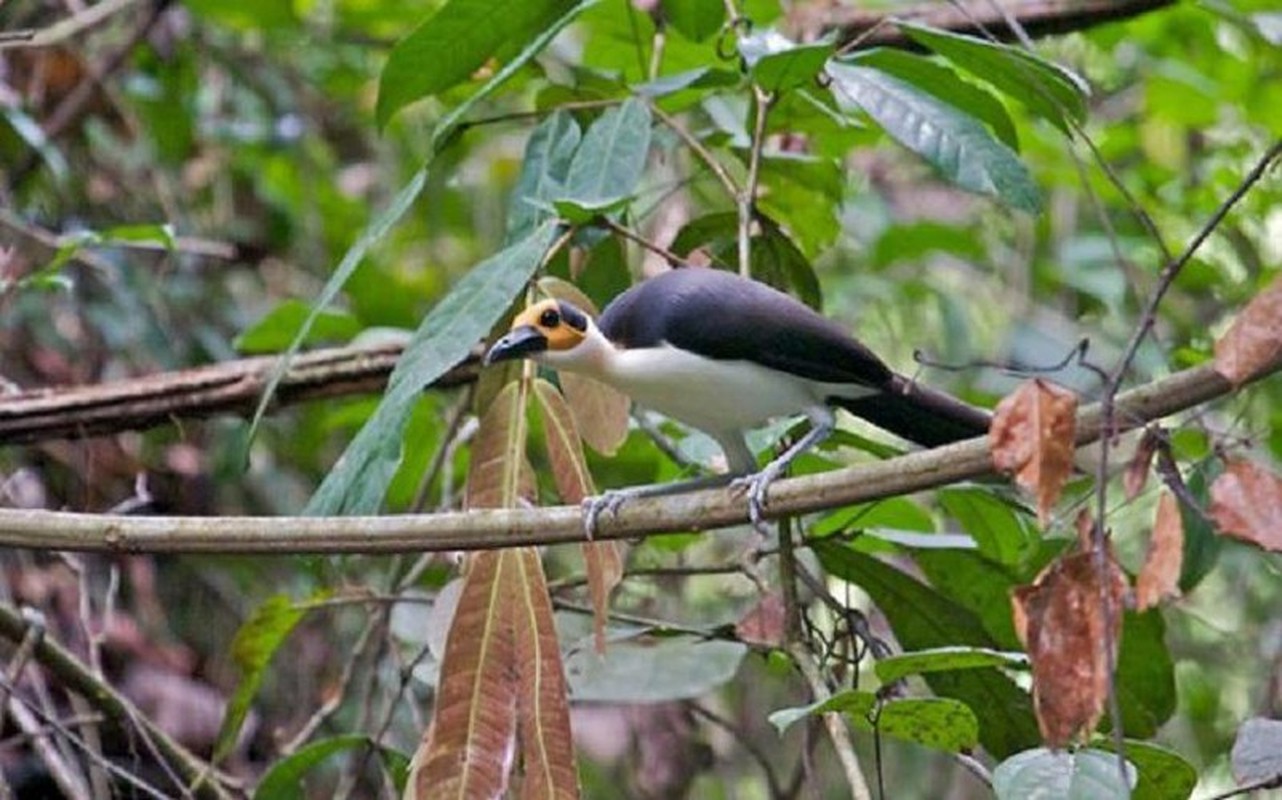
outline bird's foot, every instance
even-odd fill
[[[582,500],[584,533],[588,541],[594,540],[597,527],[597,522],[602,513],[608,512],[611,516],[617,515],[618,508],[629,495],[626,491],[608,490],[599,495],[588,497]]]
[[[735,491],[746,491],[749,509],[749,518],[754,529],[763,536],[769,536],[769,530],[764,514],[769,486],[779,477],[779,471],[770,469],[769,465],[758,473],[737,478],[730,484]]]

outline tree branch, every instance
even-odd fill
[[[836,33],[839,46],[857,42],[856,49],[884,46],[919,49],[897,26],[885,24],[888,19],[909,21],[955,32],[1004,41],[1015,41],[1020,33],[1009,23],[1012,18],[1029,36],[1038,37],[1067,33],[1141,15],[1173,4],[1175,0],[1024,0],[1004,10],[991,0],[969,0],[950,4],[931,3],[907,8],[889,14],[883,9],[872,10],[850,5],[814,4],[822,16],[818,21],[820,31]]]
[[[35,390],[12,395],[0,395],[0,444],[24,443],[55,438],[74,438],[112,433],[169,423],[178,418],[200,418],[229,413],[244,416],[251,415],[279,358],[275,356],[264,356],[89,386]],[[403,348],[398,343],[364,348],[347,347],[318,350],[296,357],[278,388],[273,407],[317,399],[381,391]],[[433,387],[446,388],[474,381],[480,364],[478,353],[445,374]]]
[[[196,797],[226,800],[231,796],[218,781],[210,766],[175,741],[137,710],[130,701],[109,685],[95,676],[91,670],[70,652],[46,636],[39,639],[34,646],[34,658],[55,676],[66,688],[79,694],[104,715],[126,727],[135,727],[154,744],[156,751],[174,765]],[[22,642],[32,627],[12,605],[0,604],[0,636],[12,642]]]
[[[576,505],[374,517],[158,517],[80,514],[37,510],[0,510],[0,545],[38,549],[126,552],[215,553],[226,554],[383,553],[464,550],[583,541],[582,511]],[[991,455],[985,437],[881,461],[778,482],[771,486],[766,516],[775,517],[816,511],[934,488],[991,473]],[[723,527],[747,522],[747,502],[729,488],[629,501],[616,514],[598,520],[598,539],[632,538],[656,533]],[[1118,395],[1115,410],[1119,429],[1130,429],[1232,393],[1232,385],[1208,363]],[[1079,446],[1099,439],[1102,430],[1100,406],[1095,403],[1078,413],[1077,438]],[[1281,357],[1259,373],[1260,378],[1282,369]]]

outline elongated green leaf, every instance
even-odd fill
[[[901,645],[910,651],[960,645],[997,649],[980,622],[971,612],[898,570],[839,543],[824,541],[813,544],[813,549],[825,568],[832,574],[855,583],[867,592],[889,620]],[[927,673],[924,678],[938,695],[955,698],[972,709],[980,721],[980,740],[991,753],[1003,757],[1039,743],[1040,736],[1032,711],[1031,697],[996,669],[977,668],[956,671]]]
[[[911,674],[921,674],[933,672],[984,667],[1028,667],[1028,656],[1022,653],[999,651],[986,648],[957,646],[936,648],[900,654],[876,661],[875,672],[881,681],[889,683]]]
[[[277,595],[268,599],[237,632],[231,646],[233,659],[241,671],[241,678],[228,704],[214,748],[213,762],[221,761],[234,747],[253,699],[256,694],[269,663],[282,643],[307,611],[295,605],[287,595]]]
[[[381,239],[410,207],[426,183],[428,173],[426,164],[410,180],[393,199],[389,206],[374,218],[344,255],[337,267],[322,289],[305,320],[269,378],[252,419],[247,441],[252,441],[259,425],[281,379],[306,338],[316,320],[332,302],[373,245]]]
[[[565,194],[560,199],[586,208],[599,209],[612,205],[633,193],[644,171],[651,138],[651,114],[647,105],[638,99],[629,99],[620,106],[606,111],[590,126],[569,166],[565,182]]]
[[[800,718],[837,711],[845,714],[856,727],[868,731],[876,731],[892,737],[949,752],[956,752],[977,746],[978,723],[974,714],[966,705],[958,701],[944,698],[909,698],[882,703],[879,710],[877,695],[867,691],[850,690],[838,693],[826,700],[798,708],[783,709],[770,714],[769,720],[781,734]]]
[[[241,353],[263,353],[278,352],[288,347],[310,314],[309,307],[300,300],[290,299],[279,304],[235,339],[234,345]],[[323,341],[346,341],[360,333],[360,324],[352,315],[339,311],[324,310],[316,318],[306,339],[308,343]]]
[[[813,82],[835,50],[835,45],[832,41],[807,44],[798,44],[789,40],[773,29],[741,37],[738,44],[739,50],[749,68],[749,74],[754,83],[767,92],[775,93],[798,87]]]
[[[993,773],[993,791],[999,800],[1023,800],[1034,797],[1044,800],[1130,800],[1130,787],[1134,785],[1136,773],[1133,765],[1127,764],[1127,781],[1122,780],[1116,755],[1098,750],[1060,751],[1038,748],[1014,755],[997,766]]]
[[[661,4],[665,18],[669,24],[687,38],[693,41],[701,41],[718,32],[725,18],[725,4],[723,0],[662,0]]]
[[[537,126],[527,142],[521,173],[511,195],[507,224],[508,241],[516,240],[547,218],[548,214],[541,204],[562,193],[570,162],[582,137],[580,127],[569,112],[558,110]]]
[[[531,41],[574,5],[573,0],[451,0],[394,47],[380,76],[377,116],[380,125],[385,124],[395,112],[410,103],[445,90],[465,80],[500,50],[519,48]]]
[[[1018,151],[1019,145],[1017,133],[1005,106],[989,92],[960,78],[949,68],[917,54],[889,48],[877,48],[849,56],[848,62],[878,69],[903,80],[980,119],[990,127],[999,139],[1013,150]]]
[[[1128,739],[1123,742],[1126,760],[1138,768],[1139,776],[1130,800],[1187,800],[1191,795],[1198,781],[1198,773],[1196,768],[1176,752],[1150,742]],[[1115,752],[1111,738],[1101,737],[1097,744],[1099,748],[1111,752]]]
[[[336,755],[366,747],[377,749],[387,769],[393,772],[394,781],[400,786],[404,784],[405,760],[403,754],[375,744],[369,736],[362,734],[346,734],[308,743],[290,755],[274,763],[259,783],[253,794],[254,800],[303,800],[305,796],[302,780],[307,773]]]
[[[898,25],[908,36],[948,59],[961,68],[992,85],[1022,103],[1035,114],[1051,122],[1065,132],[1070,132],[1069,120],[1081,123],[1086,118],[1086,101],[1090,91],[1085,81],[1070,71],[1021,48],[903,22]]]
[[[401,458],[403,429],[419,392],[469,353],[470,349],[489,331],[535,271],[555,235],[555,224],[550,222],[473,268],[423,320],[391,375],[385,397],[308,504],[306,511],[311,514],[375,513]]]
[[[839,105],[846,109],[857,108],[865,112],[893,138],[934,165],[944,177],[965,189],[995,198],[1016,209],[1035,214],[1040,208],[1040,195],[1029,172],[1013,151],[992,136],[977,119],[899,79],[874,69],[846,64],[830,64],[827,71],[833,80],[832,88]]]
[[[1037,528],[1027,514],[1021,514],[1005,500],[981,488],[940,490],[938,494],[939,501],[947,513],[975,540],[982,555],[1003,564],[1017,564],[1039,540]]]

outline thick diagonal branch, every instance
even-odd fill
[[[0,396],[0,444],[13,444],[60,438],[73,438],[146,428],[184,418],[201,418],[224,414],[250,415],[253,411],[278,360],[271,356],[251,358],[102,384],[42,390]],[[274,406],[332,397],[381,392],[402,350],[400,344],[373,347],[324,349],[297,356],[277,389]],[[448,372],[433,386],[439,389],[474,381],[479,361],[475,355]]]

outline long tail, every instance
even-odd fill
[[[885,392],[855,399],[834,398],[835,403],[880,428],[923,446],[932,447],[984,435],[988,432],[991,419],[989,413],[943,392],[921,385],[895,374]]]

